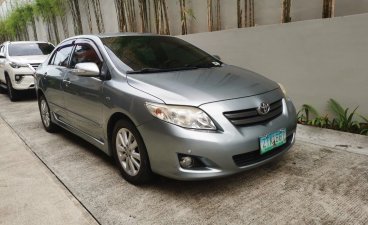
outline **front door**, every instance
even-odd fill
[[[102,58],[99,54],[97,48],[94,47],[92,43],[81,42],[83,43],[77,43],[72,57],[70,63],[70,69],[64,78],[63,83],[65,106],[68,111],[68,118],[70,121],[70,125],[82,132],[102,142],[103,140],[102,120],[103,100],[102,95],[104,82],[99,77],[93,77],[79,76],[73,72],[76,64],[86,62],[95,62],[101,69],[102,62]]]

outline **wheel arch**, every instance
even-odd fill
[[[7,76],[10,80],[9,74],[5,69],[4,72],[4,77],[6,80]]]
[[[109,148],[109,152],[119,166],[119,170],[120,170],[124,179],[133,184],[137,185],[147,183],[151,181],[154,177],[154,173],[152,171],[149,154],[143,138],[132,119],[130,119],[126,114],[119,112],[115,112],[110,118],[107,127],[107,131],[109,142],[108,140]],[[140,153],[142,158],[141,162],[141,166],[144,165],[142,170],[139,171],[138,179],[134,178],[136,177],[130,178],[127,177],[126,173],[122,172],[123,169],[119,161],[118,156],[116,151],[113,151],[114,146],[112,146],[113,140],[112,136],[114,135],[114,130],[115,124],[122,120],[126,120],[125,126],[129,127],[127,123],[136,131],[130,130],[133,134],[135,133],[138,135],[134,138],[137,139],[138,143],[141,142],[143,149],[140,149]]]
[[[114,112],[110,117],[107,124],[106,131],[107,129],[108,146],[108,150],[111,155],[112,153],[111,143],[112,139],[113,131],[114,127],[117,122],[117,121],[122,120],[126,120],[130,122],[134,125],[136,126],[132,119],[131,119],[125,114],[121,112]]]
[[[45,96],[46,99],[46,97],[44,93],[41,89],[37,89],[36,93],[37,97],[38,100],[40,97],[41,96]]]

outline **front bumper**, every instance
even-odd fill
[[[141,134],[146,145],[152,170],[158,174],[175,179],[182,180],[189,180],[206,179],[230,175],[256,167],[266,163],[285,153],[295,143],[296,121],[296,116],[295,109],[291,101],[284,98],[282,101],[283,105],[283,110],[282,115],[264,124],[244,127],[237,127],[232,124],[223,115],[224,110],[220,109],[216,103],[201,106],[216,122],[219,126],[220,130],[215,132],[191,130],[183,128],[155,119],[138,127]],[[257,153],[259,150],[259,137],[283,128],[286,128],[288,142],[266,157],[259,157],[244,166],[237,164],[234,157],[239,156],[248,157],[247,153]],[[200,157],[206,164],[206,168],[194,169],[184,169],[180,166],[178,158],[178,153]],[[238,103],[243,100],[233,100]]]
[[[17,90],[25,90],[34,89],[35,87],[35,81],[33,76],[34,72],[31,68],[25,67],[21,67],[21,68],[10,70],[12,71],[8,71],[12,84],[13,88]],[[15,78],[16,75],[23,77],[18,82]]]

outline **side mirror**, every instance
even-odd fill
[[[84,63],[79,63],[75,65],[75,69],[72,70],[73,73],[79,76],[91,77],[95,77],[100,75],[100,70],[97,65],[96,63],[88,62]]]
[[[216,59],[221,61],[221,57],[217,55],[213,55],[214,59],[215,57]]]

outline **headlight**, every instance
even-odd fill
[[[151,103],[145,103],[148,110],[153,116],[167,122],[186,128],[194,129],[211,130],[216,130],[216,127],[213,122],[206,113],[199,109],[194,107],[184,106],[177,106],[161,104]]]
[[[285,97],[286,96],[287,96],[286,90],[284,86],[280,83],[277,84],[281,87],[280,88],[282,91]]]
[[[26,64],[22,64],[14,62],[10,62],[9,65],[13,68],[28,67],[28,65]]]

